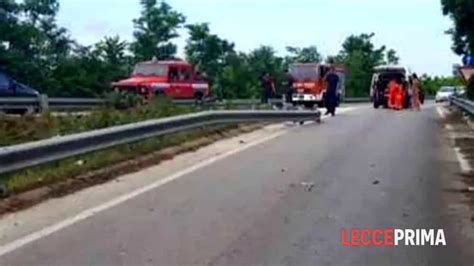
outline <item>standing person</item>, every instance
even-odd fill
[[[413,82],[412,83],[412,78],[410,75],[408,78],[408,81],[406,85],[408,97],[407,108],[412,108],[413,90],[412,86]]]
[[[267,104],[268,102],[268,100],[271,96],[273,91],[274,93],[275,91],[275,87],[272,79],[269,73],[268,72],[264,72],[260,78],[261,88],[261,103],[263,104]]]
[[[396,87],[395,102],[395,109],[398,110],[402,110],[403,108],[404,91],[403,90],[402,85],[397,83]]]
[[[335,72],[335,67],[331,66],[325,78],[326,90],[325,95],[325,99],[324,99],[327,110],[326,115],[330,114],[335,117],[335,113],[337,104],[337,90],[339,86],[340,81],[338,76]]]
[[[411,78],[412,78],[412,87],[411,85],[412,93],[412,98],[411,96],[412,104],[412,109],[415,110],[420,111],[420,82],[416,74],[417,73],[414,73]]]
[[[285,92],[285,97],[286,103],[292,103],[292,99],[293,89],[294,79],[288,69],[285,72],[285,78],[283,86],[284,86]]]
[[[388,97],[387,101],[388,101],[387,105],[389,109],[395,109],[396,107],[397,88],[397,82],[393,79],[388,83],[387,88],[388,86]]]

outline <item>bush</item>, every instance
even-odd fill
[[[143,104],[142,98],[138,95],[121,91],[117,92],[112,92],[105,94],[105,106],[107,107],[121,110],[130,108],[137,107],[142,104]]]

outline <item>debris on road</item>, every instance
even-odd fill
[[[303,187],[308,191],[310,191],[314,188],[315,184],[312,182],[302,182],[301,185]]]
[[[380,183],[380,181],[378,180],[376,180],[371,183],[375,185],[376,185]]]
[[[282,167],[281,172],[286,172],[288,170],[285,168],[283,168]]]
[[[244,144],[247,143],[243,140],[240,140],[239,142],[240,144]]]
[[[304,188],[307,191],[312,191],[312,190],[315,186],[316,185],[312,182],[302,182],[299,184],[292,183],[288,185],[292,188],[298,187],[296,186]]]

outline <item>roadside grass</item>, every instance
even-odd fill
[[[105,105],[98,109],[92,110],[86,114],[72,115],[62,115],[58,116],[51,113],[46,112],[39,115],[29,115],[13,117],[0,113],[0,147],[18,144],[45,139],[57,136],[65,135],[114,126],[137,122],[151,119],[155,119],[178,115],[207,110],[216,108],[214,106],[184,105],[176,105],[168,98],[157,97],[150,103],[143,105],[138,104],[133,107],[121,109],[116,108],[117,105]],[[228,103],[216,109],[235,110],[249,108],[236,104]],[[271,106],[258,104],[253,107],[258,110],[268,110]]]
[[[91,172],[106,169],[110,166],[123,162],[132,161],[131,170],[123,169],[120,171],[132,172],[138,168],[146,167],[167,159],[171,159],[174,155],[199,148],[229,135],[229,131],[235,134],[252,131],[260,126],[257,124],[248,124],[246,125],[225,125],[201,128],[180,133],[157,137],[129,144],[122,145],[107,149],[54,162],[23,170],[1,177],[0,179],[7,193],[5,196],[15,195],[20,193],[74,179]],[[156,153],[170,147],[180,147],[172,152],[157,154],[146,163],[133,162],[133,160],[142,156]],[[88,181],[88,183],[101,183],[116,177],[117,176],[102,177],[97,180]],[[105,173],[105,175],[120,175],[116,173]],[[201,140],[198,142],[192,142],[197,140]]]
[[[77,115],[55,116],[50,113],[44,113],[38,116],[32,115],[27,115],[19,117],[13,117],[5,115],[0,115],[0,147],[49,138],[60,135],[64,135],[130,123],[159,118],[189,113],[197,111],[196,107],[192,105],[173,105],[170,99],[164,98],[157,98],[149,104],[143,105],[139,105],[132,108],[121,110],[116,109],[111,106],[104,106],[85,115]]]

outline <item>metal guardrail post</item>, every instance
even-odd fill
[[[48,96],[45,94],[42,94],[38,95],[38,99],[41,113],[42,112],[50,110],[49,109],[49,105]]]

